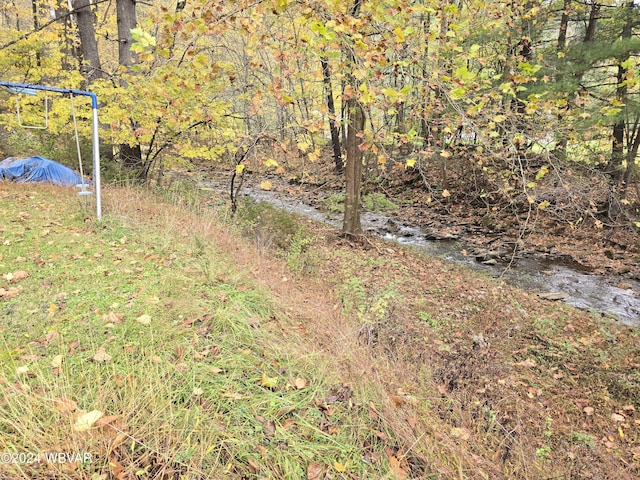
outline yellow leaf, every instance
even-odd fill
[[[383,155],[379,155],[377,160],[379,165],[384,165],[386,164],[387,160]]]
[[[442,196],[446,198],[446,197],[450,197],[451,196],[451,192],[450,194],[449,190],[445,189],[444,191],[443,189]]]
[[[148,314],[144,314],[137,317],[136,321],[144,325],[148,325],[151,324],[151,318]]]
[[[260,188],[267,191],[272,189],[272,182],[267,180],[265,180],[260,183]]]
[[[404,43],[406,39],[404,33],[404,32],[401,28],[397,27],[397,28],[393,30],[396,40],[397,43]]]
[[[416,159],[412,159],[414,158],[406,160],[405,165],[406,168],[410,168],[414,167],[416,163]]]
[[[235,170],[237,175],[238,174],[242,174],[243,170],[244,170],[245,166],[244,164],[237,164]]]
[[[346,466],[341,463],[336,461],[336,462],[333,463],[334,468],[339,472],[343,473],[346,472]]]
[[[270,158],[266,160],[264,164],[267,167],[277,167],[278,165],[278,163],[273,159]]]
[[[304,141],[300,141],[302,142],[297,143],[297,145],[300,151],[305,152],[311,147],[310,143]]]
[[[96,422],[96,421],[103,416],[103,413],[97,410],[94,410],[83,414],[78,417],[74,425],[74,430],[80,432],[89,430]]]
[[[538,209],[543,210],[550,205],[550,202],[545,200],[538,205]]]
[[[51,366],[54,368],[59,368],[61,365],[63,360],[63,356],[60,354],[54,357],[51,362]]]
[[[267,374],[263,372],[261,378],[261,379],[258,383],[266,388],[272,389],[276,388],[278,382],[278,378],[277,377],[271,378],[266,375]]]

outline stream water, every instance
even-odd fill
[[[401,244],[423,248],[431,255],[487,272],[491,276],[502,278],[505,282],[539,294],[545,298],[562,300],[576,307],[612,316],[625,325],[640,326],[640,282],[620,277],[589,274],[580,265],[569,262],[562,262],[531,257],[520,258],[509,267],[500,261],[485,263],[477,261],[476,257],[462,254],[464,246],[459,240],[433,240],[433,233],[415,224],[399,222],[383,214],[372,212],[364,212],[361,217],[363,229],[384,238]],[[286,211],[297,214],[341,228],[342,214],[321,211],[298,200],[276,192],[243,187],[240,194],[258,201],[263,201]],[[202,183],[203,188],[216,188],[214,184]]]

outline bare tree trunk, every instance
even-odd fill
[[[607,169],[614,183],[619,184],[623,178],[624,172],[623,166],[625,143],[625,134],[627,127],[625,118],[622,115],[613,127],[612,134],[613,138],[611,155]],[[628,88],[625,82],[628,70],[623,64],[631,57],[629,52],[623,58],[619,59],[617,77],[616,98],[620,105],[627,105]],[[622,30],[621,39],[628,39],[632,38],[634,2],[633,0],[628,0],[623,8],[627,11],[626,20]]]
[[[90,0],[73,0],[72,6],[76,13],[76,19],[80,41],[80,71],[86,79],[89,85],[95,80],[104,77],[101,64],[95,30],[95,16],[91,8]]]
[[[135,0],[117,0],[116,5],[118,40],[118,52],[119,64],[129,69],[135,63],[135,56],[131,50],[131,46],[133,42],[131,30],[135,28],[137,24],[136,11],[136,4]],[[126,144],[120,144],[120,160],[125,167],[137,169],[141,172],[143,171],[141,146],[137,143],[132,145]],[[130,118],[131,127],[135,129],[135,120]]]
[[[347,117],[346,154],[345,187],[345,194],[343,228],[343,232],[350,235],[358,235],[362,233],[360,218],[360,210],[362,179],[362,152],[359,148],[365,121],[364,111],[356,97],[358,91],[359,83],[354,74],[356,60],[353,48],[347,48],[349,71],[347,78],[347,84],[352,87],[353,91],[352,95],[346,102]],[[353,17],[357,17],[363,0],[355,0],[350,12]]]
[[[331,73],[327,57],[321,57],[321,63],[323,71],[323,80],[325,85],[329,118],[329,122],[335,165],[335,169],[337,174],[343,173],[344,167],[338,128],[336,122],[336,114],[331,82]]]
[[[567,33],[569,22],[569,10],[572,0],[564,0],[557,42],[557,50],[558,54],[566,52]],[[557,138],[554,153],[558,158],[565,158],[568,141],[566,133],[560,129],[555,134]],[[563,75],[561,73],[555,80],[561,82]],[[561,123],[563,117],[562,113],[558,113],[558,119]]]
[[[357,235],[362,233],[362,229],[360,219],[360,213],[362,178],[362,164],[363,154],[359,147],[360,141],[360,135],[364,128],[365,118],[364,111],[362,107],[354,97],[347,102],[348,116],[346,155],[346,163],[345,178],[346,184],[344,210],[343,232],[352,235]]]

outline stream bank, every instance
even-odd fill
[[[398,219],[391,215],[366,211],[361,218],[363,228],[366,232],[396,243],[423,249],[431,255],[483,271],[493,277],[531,292],[536,292],[542,298],[552,301],[563,301],[578,308],[609,316],[628,326],[640,326],[640,281],[615,275],[594,274],[576,262],[565,258],[541,258],[525,255],[507,256],[502,252],[481,251],[460,239],[440,235],[432,229]],[[246,182],[238,194],[260,201],[266,202],[280,209],[340,228],[342,223],[342,214],[319,209],[299,199],[274,190],[265,190]],[[221,192],[228,192],[228,184],[208,178],[201,181],[199,188]]]

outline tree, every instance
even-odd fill
[[[118,57],[119,63],[128,73],[134,64],[135,56],[132,50],[133,42],[132,31],[137,27],[136,4],[135,0],[117,0],[116,4],[118,39]],[[140,143],[136,140],[134,135],[133,141],[120,144],[119,148],[120,150],[119,154],[120,160],[126,168],[131,168],[138,169],[142,177],[144,176],[143,171],[142,152]],[[139,128],[135,118],[129,118],[130,126],[133,130]],[[128,82],[122,77],[121,84],[122,87],[126,87]]]
[[[87,80],[89,84],[93,83],[96,79],[105,77],[102,69],[95,30],[95,16],[91,8],[91,4],[90,0],[73,0],[72,5],[75,14],[80,42],[80,71]]]

